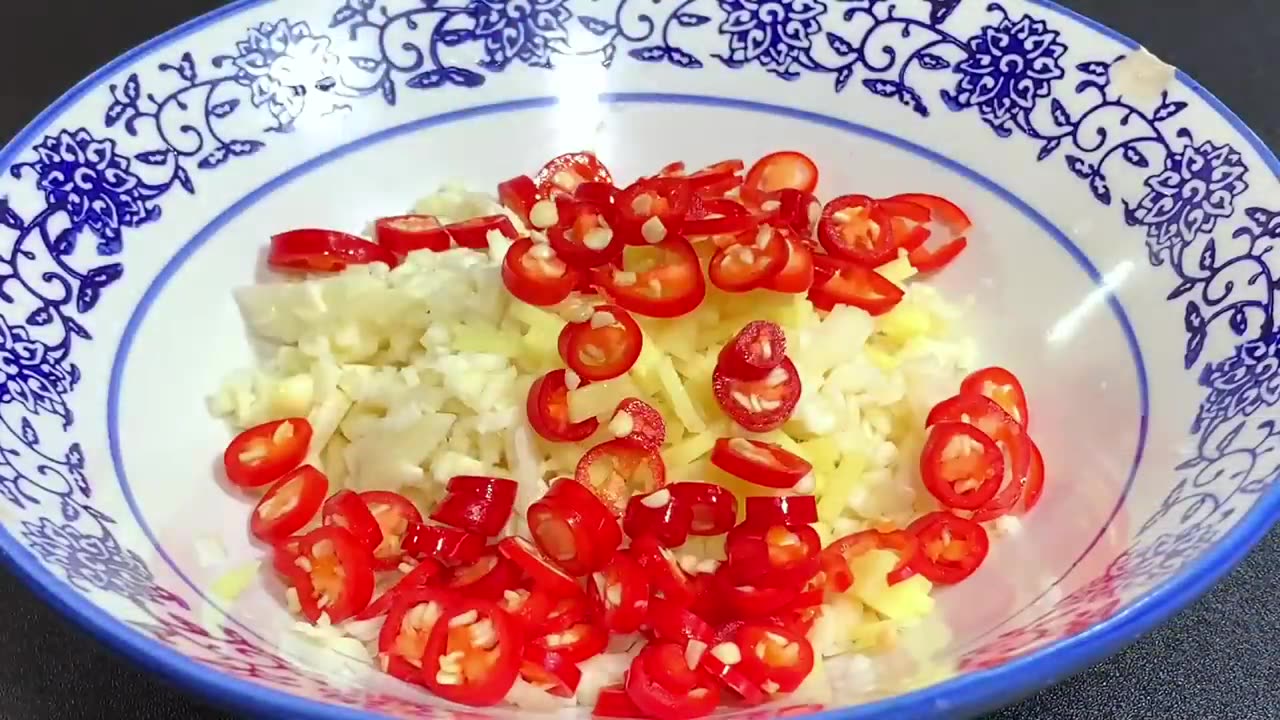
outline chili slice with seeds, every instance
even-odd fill
[[[422,518],[420,512],[410,499],[397,493],[382,491],[369,491],[360,493],[359,497],[369,510],[379,529],[380,539],[373,551],[375,570],[389,570],[398,567],[404,558],[403,541],[410,527],[421,523]]]
[[[748,430],[755,432],[767,432],[783,425],[790,417],[801,396],[802,388],[798,372],[790,359],[785,359],[781,364],[759,380],[739,378],[718,362],[713,374],[713,393],[718,403],[735,423]]]
[[[321,508],[328,490],[328,479],[323,473],[308,464],[294,470],[274,484],[260,500],[250,518],[250,530],[255,537],[270,543],[281,542],[307,525]]]
[[[303,615],[314,624],[319,622],[322,615],[326,615],[332,623],[339,623],[349,619],[368,605],[374,589],[374,575],[371,552],[348,531],[340,527],[329,526],[316,529],[301,537],[295,564],[286,577],[296,591]]]
[[[688,508],[691,517],[688,534],[696,536],[716,536],[728,532],[736,522],[737,512],[737,499],[731,491],[715,483],[681,482],[666,486],[673,498],[674,503]]]
[[[520,668],[523,647],[518,626],[508,614],[493,603],[472,599],[460,599],[448,607],[432,629],[423,654],[422,677],[427,687],[446,700],[474,706],[490,706],[500,702],[514,684]]]
[[[530,425],[539,436],[554,442],[576,442],[584,440],[594,434],[598,428],[600,422],[594,417],[575,423],[569,422],[568,391],[565,369],[551,371],[534,382],[529,391],[526,408]],[[579,387],[588,383],[582,382]]]
[[[558,342],[564,362],[585,381],[601,381],[620,376],[631,369],[639,357],[642,349],[643,337],[640,327],[630,313],[615,305],[602,304],[596,306],[588,320],[580,323],[569,323],[562,330]]]
[[[617,514],[622,514],[633,494],[654,492],[666,484],[665,465],[659,453],[622,440],[611,440],[596,446],[587,451],[577,465],[575,479],[594,493]]]
[[[449,234],[435,216],[415,214],[407,215],[382,218],[376,221],[374,234],[376,242],[402,259],[411,252],[424,249],[439,252],[450,249],[451,239]]]
[[[918,573],[933,582],[941,584],[956,584],[973,574],[985,559],[989,549],[989,539],[986,530],[977,522],[946,512],[933,512],[919,518],[910,525],[907,531],[916,535],[921,549],[912,560],[912,567]]]
[[[792,151],[784,151],[770,154],[757,161],[748,171],[742,185],[740,194],[744,201],[758,206],[769,194],[788,188],[810,193],[815,190],[819,177],[819,172],[815,163],[804,154]]]
[[[504,258],[501,274],[505,286],[515,297],[531,305],[540,306],[554,305],[564,300],[579,282],[579,272],[564,263],[549,245],[535,244],[530,238],[521,238],[512,244]]]
[[[312,427],[306,419],[301,417],[283,419],[262,424],[246,429],[235,437],[224,451],[223,462],[228,480],[241,487],[258,487],[275,482],[294,469],[302,462],[307,453],[313,432]]]
[[[712,464],[730,474],[760,486],[778,489],[791,489],[813,470],[812,466],[805,460],[773,443],[743,438],[721,438],[716,441],[710,459]]]

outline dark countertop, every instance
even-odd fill
[[[1216,720],[1280,717],[1280,602],[1280,531],[1276,531],[1214,591],[1125,652],[1053,688],[993,716],[993,720],[1141,718]],[[0,616],[0,718],[180,718],[221,719],[231,717],[179,693],[155,678],[141,673],[45,607],[9,573],[0,570],[0,598],[8,611]],[[1280,63],[1280,22],[1275,21],[1274,0],[1231,0],[1220,4],[1201,0],[1062,0],[1063,4],[1106,23],[1146,44],[1152,51],[1189,72],[1240,114],[1273,147],[1280,146],[1280,104],[1272,67]],[[0,137],[9,138],[67,88],[120,53],[184,21],[223,4],[212,0],[61,0],[5,4],[5,30],[26,35],[20,42],[0,43],[0,64],[22,69],[6,78],[0,110]]]

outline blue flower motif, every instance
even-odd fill
[[[46,344],[31,339],[26,327],[12,326],[0,315],[0,404],[16,402],[32,413],[48,412],[61,416],[66,423],[71,422],[70,411],[63,398],[74,388],[79,374],[53,358]]]
[[[290,23],[286,18],[274,23],[262,23],[256,28],[251,28],[247,39],[236,44],[237,56],[231,60],[237,69],[235,80],[251,89],[251,102],[257,107],[266,106],[282,129],[289,126],[304,112],[307,90],[338,75],[340,58],[330,50],[331,41],[328,37],[314,35],[306,22]]]
[[[59,525],[48,518],[41,518],[36,522],[23,522],[22,534],[31,550],[40,556],[43,563],[61,567],[66,574],[68,582],[83,592],[98,590],[116,594],[139,602],[153,597],[154,577],[138,553],[122,548],[114,536],[104,530],[102,535],[86,534],[72,524]]]
[[[1024,15],[1018,22],[1006,17],[996,26],[985,26],[981,33],[968,40],[970,56],[955,66],[955,71],[962,76],[950,101],[957,107],[977,107],[984,120],[998,132],[1007,133],[1011,122],[1024,126],[1026,117],[1040,99],[1050,97],[1052,81],[1065,77],[1059,61],[1066,51],[1066,46],[1058,41],[1060,33],[1047,27],[1046,23]]]
[[[1126,221],[1133,226],[1146,226],[1149,252],[1153,264],[1162,264],[1166,253],[1174,257],[1200,234],[1212,232],[1220,219],[1231,217],[1234,212],[1234,199],[1245,192],[1248,187],[1245,177],[1248,170],[1240,154],[1228,144],[1219,145],[1206,141],[1197,146],[1188,142],[1181,154],[1172,154],[1167,158],[1165,171],[1146,180],[1147,194],[1132,208],[1126,203]]]
[[[1280,401],[1280,336],[1272,336],[1244,343],[1237,347],[1232,357],[1219,363],[1209,363],[1202,371],[1199,382],[1209,393],[1200,408],[1192,427],[1194,433],[1234,418],[1248,416],[1264,406],[1271,406]]]
[[[812,36],[823,30],[818,18],[826,12],[827,6],[819,0],[718,0],[728,15],[718,28],[729,37],[729,54],[725,61],[731,65],[740,65],[757,61],[764,67],[784,77],[795,74],[792,66],[797,62],[811,62]]]
[[[102,254],[115,254],[121,250],[121,228],[135,227],[159,218],[161,210],[149,202],[155,194],[130,168],[130,159],[117,153],[116,142],[110,139],[97,140],[85,128],[72,132],[64,130],[55,135],[47,136],[34,148],[39,160],[15,165],[10,172],[17,178],[28,168],[38,175],[37,185],[45,194],[46,203],[52,208],[65,210],[77,227],[89,226],[101,239],[98,249]]]
[[[565,41],[568,35],[564,23],[573,16],[565,4],[565,0],[477,0],[469,10],[475,18],[474,37],[483,41],[484,55],[481,65],[493,71],[503,70],[516,59],[534,67],[550,67],[551,40]]]

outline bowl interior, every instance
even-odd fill
[[[1001,538],[976,578],[938,593],[940,612],[873,665],[875,684],[841,673],[832,696],[808,700],[860,717],[939,717],[1011,700],[1125,644],[1205,589],[1259,538],[1280,506],[1277,413],[1280,391],[1274,242],[1280,237],[1280,163],[1242,123],[1193,82],[1121,38],[1043,0],[852,0],[477,0],[463,8],[413,0],[243,1],[111,64],[56,105],[5,150],[0,201],[0,511],[0,548],[37,588],[117,646],[205,692],[277,716],[351,717],[357,710],[426,715],[435,701],[293,631],[278,585],[244,527],[253,501],[218,482],[217,463],[230,433],[207,413],[205,400],[230,370],[251,365],[264,349],[246,335],[231,289],[261,280],[261,252],[272,232],[309,225],[361,232],[374,217],[400,213],[448,179],[485,191],[563,151],[594,149],[624,181],[681,158],[693,166],[787,148],[809,153],[822,167],[820,194],[930,192],[956,199],[976,220],[968,252],[930,283],[971,308],[966,321],[986,362],[1016,370],[1032,399],[1032,430],[1048,465],[1047,494],[1016,536]],[[891,703],[847,709],[858,702],[959,675],[961,679]],[[344,707],[299,703],[287,693]]]
[[[1042,506],[1020,536],[999,542],[976,579],[938,593],[944,629],[932,628],[931,662],[945,667],[1036,599],[1059,591],[1059,579],[1097,545],[1125,535],[1120,501],[1130,480],[1144,401],[1140,390],[1141,358],[1132,342],[1130,320],[1118,302],[1098,299],[1101,274],[1064,233],[1018,198],[1017,191],[928,150],[867,127],[825,118],[799,117],[780,108],[689,97],[683,100],[625,100],[571,108],[572,115],[591,117],[592,133],[562,138],[565,104],[526,107],[516,103],[459,118],[431,118],[409,124],[376,140],[361,140],[263,183],[194,237],[180,261],[165,269],[132,337],[117,394],[121,469],[142,518],[192,588],[213,599],[213,586],[231,566],[262,555],[242,529],[252,501],[220,485],[212,469],[229,433],[206,412],[204,398],[231,369],[250,364],[255,356],[230,290],[254,281],[260,251],[269,234],[299,226],[322,226],[358,232],[374,217],[402,212],[443,181],[455,179],[487,192],[500,180],[570,148],[593,147],[621,179],[651,172],[670,159],[684,158],[694,167],[727,157],[755,157],[776,148],[780,141],[817,159],[823,171],[819,190],[826,199],[846,192],[885,196],[913,190],[942,194],[971,209],[976,225],[971,252],[935,280],[957,302],[972,297],[971,324],[981,340],[983,361],[1013,368],[1024,380],[1036,414],[1033,422],[1053,477]],[[263,578],[225,609],[237,623],[266,641],[280,641],[291,626],[277,583],[264,571]],[[217,538],[227,546],[228,562],[202,565],[195,547],[199,538]]]

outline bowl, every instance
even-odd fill
[[[952,297],[972,296],[983,357],[1018,370],[1036,409],[1036,431],[1049,471],[1046,495],[1015,535],[999,539],[975,580],[939,592],[939,609],[906,662],[873,660],[874,684],[837,677],[831,696],[784,699],[742,714],[760,717],[818,712],[838,718],[955,717],[1009,703],[1121,648],[1205,591],[1261,538],[1275,518],[1280,354],[1274,306],[1277,275],[1266,255],[1280,236],[1278,160],[1240,120],[1198,84],[1118,34],[1045,0],[717,0],[479,0],[466,6],[429,2],[242,0],[163,35],[106,66],[56,102],[4,149],[0,257],[0,497],[4,559],[51,604],[134,661],[214,701],[271,717],[513,716],[508,708],[466,713],[298,634],[242,525],[249,501],[228,491],[216,470],[229,430],[208,415],[204,399],[228,371],[255,359],[230,289],[254,282],[268,235],[293,226],[326,226],[359,233],[373,217],[401,212],[445,179],[485,189],[562,151],[593,149],[623,178],[650,172],[674,157],[696,164],[793,148],[820,160],[825,188],[879,196],[914,190],[949,196],[972,211],[970,250],[933,281]]]

